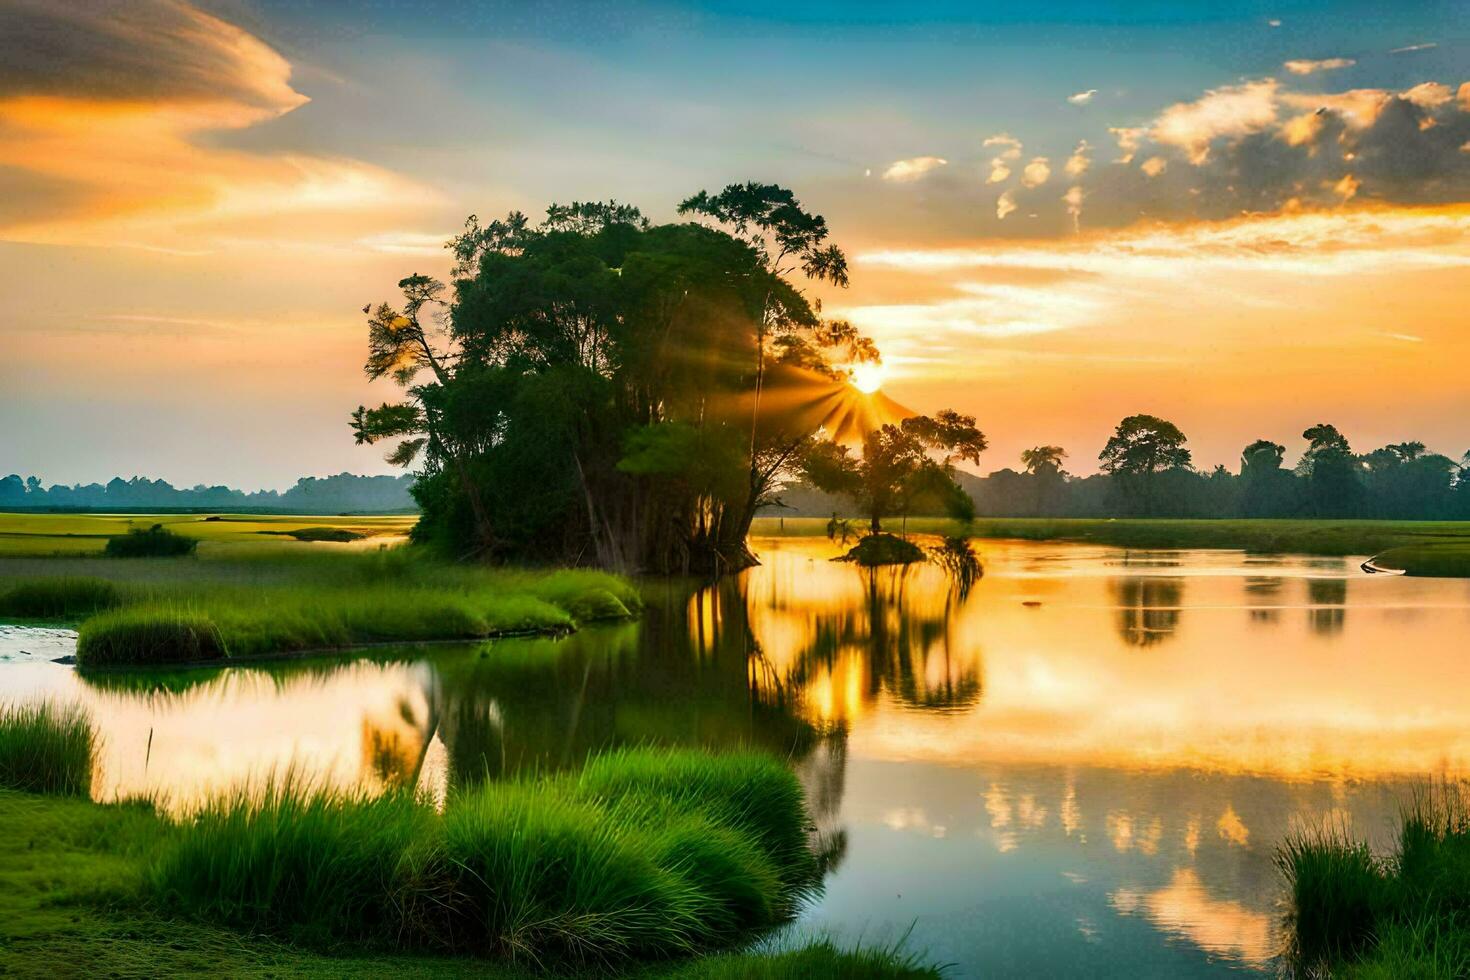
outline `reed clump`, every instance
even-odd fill
[[[486,784],[450,798],[442,814],[410,793],[371,798],[313,792],[287,780],[255,795],[238,794],[209,805],[178,826],[149,872],[149,890],[169,911],[319,946],[369,945],[493,956],[536,968],[595,969],[729,948],[788,918],[815,882],[815,862],[807,845],[807,812],[799,786],[787,768],[767,756],[646,750],[621,752],[595,759],[584,774]]]
[[[1289,898],[1288,961],[1298,973],[1353,977],[1463,977],[1470,973],[1470,799],[1462,787],[1441,787],[1418,792],[1402,811],[1396,852],[1382,857],[1341,828],[1300,835],[1288,840],[1278,851],[1277,862],[1286,879]]]
[[[0,705],[0,788],[32,793],[68,796],[86,796],[90,791],[97,736],[89,718],[81,709],[59,706],[49,702],[18,705]]]

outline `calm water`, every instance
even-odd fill
[[[68,649],[67,636],[0,630],[0,697],[46,694],[86,702],[104,732],[97,795],[162,794],[181,806],[211,790],[291,765],[333,785],[378,787],[410,781],[433,793],[525,767],[560,768],[610,743],[759,744],[790,758],[812,798],[824,847],[838,857],[822,897],[796,928],[882,942],[902,936],[963,976],[1197,976],[1269,970],[1279,938],[1279,892],[1270,856],[1290,828],[1334,820],[1386,841],[1399,800],[1416,784],[1470,770],[1470,668],[1464,653],[1470,622],[1470,582],[1362,575],[1355,560],[1248,556],[1230,552],[1133,552],[1078,545],[981,542],[986,575],[963,597],[935,567],[872,573],[832,562],[827,541],[758,541],[764,565],[712,591],[654,598],[643,621],[568,638],[394,651],[367,661],[295,661],[268,667],[83,677],[48,660]]]

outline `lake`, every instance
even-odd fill
[[[1363,574],[1356,559],[1248,555],[1229,551],[1134,551],[1066,543],[976,542],[986,574],[962,595],[937,566],[870,571],[827,560],[839,550],[823,539],[757,539],[762,565],[705,591],[649,586],[649,609],[639,623],[585,630],[569,638],[371,650],[364,659],[318,658],[222,669],[81,675],[50,660],[72,647],[68,633],[0,628],[0,698],[57,697],[87,704],[104,737],[94,786],[101,799],[148,793],[179,809],[209,792],[288,768],[327,785],[371,790],[410,782],[441,799],[454,786],[525,770],[575,766],[587,753],[612,744],[760,745],[789,759],[807,787],[829,871],[823,894],[792,929],[885,943],[901,938],[961,976],[1194,976],[1269,971],[1280,940],[1281,893],[1271,854],[1292,829],[1344,823],[1386,847],[1400,801],[1430,780],[1459,777],[1470,768],[1470,668],[1463,653],[1470,624],[1470,582]]]

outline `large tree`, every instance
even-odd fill
[[[1158,474],[1171,469],[1187,469],[1191,462],[1191,452],[1184,447],[1187,438],[1175,424],[1154,416],[1141,414],[1127,417],[1120,422],[1099,456],[1100,468],[1114,478],[1123,492],[1126,506],[1151,515],[1156,509],[1156,483]]]
[[[724,571],[753,561],[744,545],[751,517],[780,479],[793,470],[822,421],[809,396],[845,387],[840,364],[876,355],[871,343],[846,323],[827,321],[785,275],[791,271],[845,281],[840,254],[823,245],[824,225],[774,189],[769,209],[702,196],[690,208],[724,216],[741,235],[698,224],[652,225],[634,208],[616,203],[553,205],[538,225],[517,212],[484,225],[472,216],[450,245],[455,261],[452,289],[421,275],[403,280],[403,306],[370,308],[368,375],[398,380],[406,398],[355,414],[358,440],[402,439],[389,459],[422,468],[415,492],[425,513],[417,533],[467,556],[592,562],[625,570]],[[765,228],[775,237],[773,246],[751,231]]]
[[[1298,465],[1297,470],[1306,480],[1305,506],[1308,512],[1317,517],[1337,517],[1356,516],[1360,513],[1363,488],[1360,476],[1361,465],[1354,455],[1347,439],[1332,424],[1320,423],[1305,430],[1301,436],[1310,443]]]

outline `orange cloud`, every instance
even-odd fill
[[[130,8],[128,18],[106,12],[52,11],[22,19],[22,31],[40,31],[47,15],[63,40],[56,62],[76,68],[66,76],[35,66],[23,74],[13,66],[0,75],[0,164],[17,172],[21,187],[50,188],[53,198],[44,212],[19,210],[23,194],[12,195],[12,208],[0,203],[0,236],[11,241],[127,245],[183,251],[206,249],[217,238],[242,234],[242,222],[262,222],[281,215],[334,215],[422,207],[436,196],[407,179],[361,161],[292,154],[251,153],[207,144],[206,135],[255,126],[297,109],[309,100],[290,85],[290,64],[267,45],[238,28],[184,4],[153,2]],[[304,228],[298,221],[292,229],[274,229],[299,238]],[[331,228],[316,222],[306,233],[320,235]],[[255,226],[249,231],[269,239],[273,231]]]

